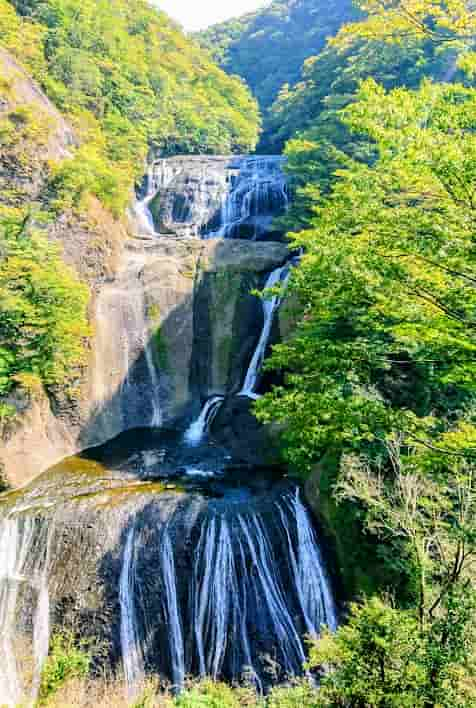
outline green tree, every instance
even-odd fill
[[[262,420],[278,419],[286,423],[284,435],[288,457],[305,472],[328,449],[366,450],[375,448],[375,441],[394,429],[425,436],[444,427],[456,425],[459,417],[471,419],[475,390],[475,295],[473,229],[474,151],[476,146],[471,126],[476,114],[476,93],[462,86],[426,84],[418,91],[399,89],[387,93],[370,80],[363,85],[357,102],[345,110],[343,117],[348,127],[372,140],[379,156],[372,165],[353,161],[338,173],[339,180],[328,197],[311,184],[307,193],[315,201],[308,228],[293,235],[293,246],[307,249],[290,285],[302,312],[294,338],[275,349],[271,365],[287,370],[287,386],[279,387],[257,406]]]
[[[87,319],[88,289],[62,261],[58,247],[28,228],[28,216],[12,211],[0,215],[0,393],[5,394],[17,383],[28,382],[33,386],[33,377],[47,385],[62,383],[69,380],[83,360],[84,342],[89,333]]]
[[[377,598],[373,598],[363,603],[351,605],[349,620],[334,636],[328,634],[311,646],[309,667],[322,672],[321,684],[316,696],[316,707],[365,708],[470,708],[476,695],[464,679],[467,670],[464,662],[468,659],[469,613],[475,607],[463,597],[452,607],[451,618],[445,618],[445,626],[450,627],[455,639],[450,653],[435,642],[432,632],[422,633],[412,611],[403,611]],[[434,659],[439,656],[437,690],[435,690]]]

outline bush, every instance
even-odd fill
[[[210,679],[206,679],[188,690],[175,699],[177,708],[239,708],[242,706],[258,706],[254,692],[243,689],[235,689],[223,683],[215,683]]]
[[[43,669],[39,697],[39,704],[44,706],[56,692],[70,680],[85,678],[89,672],[91,661],[91,656],[84,646],[76,643],[75,637],[70,633],[56,635],[51,639],[50,653]]]
[[[87,318],[88,288],[80,282],[73,270],[64,264],[57,246],[51,243],[37,232],[30,232],[27,227],[29,217],[17,210],[3,211],[0,215],[0,395],[8,393],[18,382],[27,383],[29,388],[40,382],[45,385],[65,383],[83,359],[85,338],[90,334]]]

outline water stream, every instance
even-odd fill
[[[25,699],[34,702],[39,687],[42,667],[48,653],[49,639],[49,613],[48,566],[51,531],[52,527],[30,517],[8,515],[0,521],[0,700],[7,705],[15,706]]]
[[[136,588],[136,550],[137,544],[135,525],[128,530],[123,556],[121,573],[119,581],[120,625],[120,636],[124,674],[127,685],[132,689],[140,684],[144,677],[144,666],[135,604],[137,599]]]
[[[203,441],[213,422],[224,399],[224,396],[213,396],[205,403],[197,419],[191,423],[185,434],[185,441],[192,446],[197,446]]]
[[[319,635],[323,624],[335,631],[339,619],[316,528],[303,500],[300,485],[279,469],[247,467],[213,439],[210,428],[226,396],[211,396],[185,432],[185,420],[178,420],[171,429],[162,429],[160,372],[151,347],[143,275],[147,254],[129,251],[115,282],[104,286],[96,302],[97,335],[92,378],[97,418],[106,417],[105,407],[117,406],[125,433],[107,444],[60,463],[19,492],[0,496],[0,704],[14,707],[35,700],[51,634],[72,625],[107,648],[99,659],[107,670],[123,674],[131,697],[149,674],[158,674],[180,690],[187,675],[254,684],[259,690],[302,673],[306,654],[305,635]],[[146,197],[134,206],[139,236],[158,237],[148,205],[161,190],[162,220],[181,225],[188,236],[256,239],[265,236],[273,215],[286,208],[288,199],[281,158],[241,158],[159,159],[149,172]],[[239,395],[256,399],[263,363],[281,295],[263,298],[264,324]],[[264,288],[283,287],[289,276],[289,264],[270,272]],[[182,180],[183,195],[177,204],[177,183]]]
[[[231,238],[238,237],[244,232],[250,240],[255,240],[269,229],[272,219],[278,214],[288,210],[288,191],[286,178],[282,170],[282,161],[275,158],[257,157],[250,157],[239,163],[239,171],[235,179],[231,181],[231,189],[223,195],[220,211],[220,226],[217,231],[212,231],[207,237]]]
[[[282,295],[265,295],[262,300],[264,319],[264,323],[260,338],[256,347],[247,372],[244,383],[239,395],[248,397],[253,399],[257,398],[256,390],[270,337],[273,323],[275,315],[282,301]],[[286,265],[277,269],[270,274],[265,285],[265,290],[270,289],[278,285],[285,286],[286,282],[290,275],[290,266]]]

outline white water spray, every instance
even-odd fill
[[[189,427],[184,436],[185,442],[191,446],[197,446],[203,441],[213,422],[224,399],[223,396],[214,396],[207,401],[203,407],[199,416]]]
[[[135,527],[131,527],[128,532],[123,557],[119,586],[119,596],[121,615],[120,634],[124,674],[129,694],[132,695],[138,688],[144,677],[144,664],[135,604],[136,596],[136,560],[135,545],[137,536]]]
[[[182,625],[181,623],[177,589],[175,566],[172,543],[167,526],[164,530],[162,541],[162,566],[165,590],[165,608],[169,633],[169,642],[171,658],[173,682],[175,688],[182,688],[185,680],[185,652]]]
[[[48,573],[49,546],[53,523],[48,529],[45,523],[37,523],[34,517],[17,517],[3,519],[0,525],[0,704],[6,706],[33,705],[38,693],[43,665],[48,654],[49,638],[49,606]],[[31,648],[27,639],[28,631],[32,631]]]
[[[264,322],[262,332],[248,369],[244,383],[239,395],[255,399],[257,398],[256,389],[258,382],[271,332],[275,313],[278,310],[282,300],[282,296],[278,295],[271,295],[270,297],[265,295],[262,302],[264,317]],[[265,290],[280,285],[284,287],[290,275],[290,267],[286,265],[273,271],[270,275],[265,285]]]

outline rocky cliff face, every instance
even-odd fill
[[[284,211],[288,202],[288,193],[286,180],[283,170],[283,158],[279,156],[246,156],[228,157],[198,156],[194,157],[178,157],[157,161],[152,165],[145,190],[149,191],[150,207],[156,230],[163,234],[204,238],[217,237],[253,240],[279,240],[282,235],[271,226],[275,217]]]
[[[90,343],[90,361],[73,395],[57,392],[52,405],[42,394],[18,402],[19,418],[5,432],[0,458],[6,480],[14,486],[23,484],[66,455],[103,443],[125,430],[159,424],[167,425],[198,406],[211,394],[223,394],[241,381],[259,336],[262,316],[258,298],[250,294],[251,289],[262,286],[265,275],[285,261],[288,249],[280,244],[246,244],[236,241],[159,239],[154,241],[129,240],[115,279],[97,287],[92,308],[93,338]]]
[[[193,415],[210,395],[238,392],[264,322],[261,303],[250,291],[263,286],[268,273],[285,262],[288,249],[279,243],[254,243],[278,238],[271,228],[272,218],[287,206],[287,190],[280,157],[179,157],[153,162],[142,199],[131,212],[129,225],[114,219],[97,201],[91,200],[86,214],[62,213],[44,229],[50,238],[60,243],[65,259],[91,287],[90,316],[94,334],[89,343],[88,362],[70,389],[29,392],[15,391],[7,400],[17,410],[16,418],[3,427],[0,455],[0,479],[17,488],[66,456],[107,441],[127,429],[171,424],[181,416]],[[43,206],[51,161],[58,162],[72,155],[79,142],[71,128],[35,83],[6,52],[0,50],[0,65],[6,88],[1,90],[0,112],[11,117],[24,110],[38,118],[39,145],[14,141],[0,152],[0,203],[16,206],[26,200],[34,210]]]
[[[261,285],[265,274],[285,261],[288,250],[280,244],[244,244],[236,242],[159,239],[145,245],[132,241],[115,282],[102,289],[97,298],[94,317],[96,336],[92,349],[91,374],[80,436],[81,446],[97,445],[125,430],[136,427],[166,425],[185,414],[194,401],[197,406],[212,394],[225,394],[235,380],[241,380],[248,360],[259,335],[260,309],[258,298],[250,294],[252,289]],[[247,320],[254,319],[254,330],[244,332]]]

